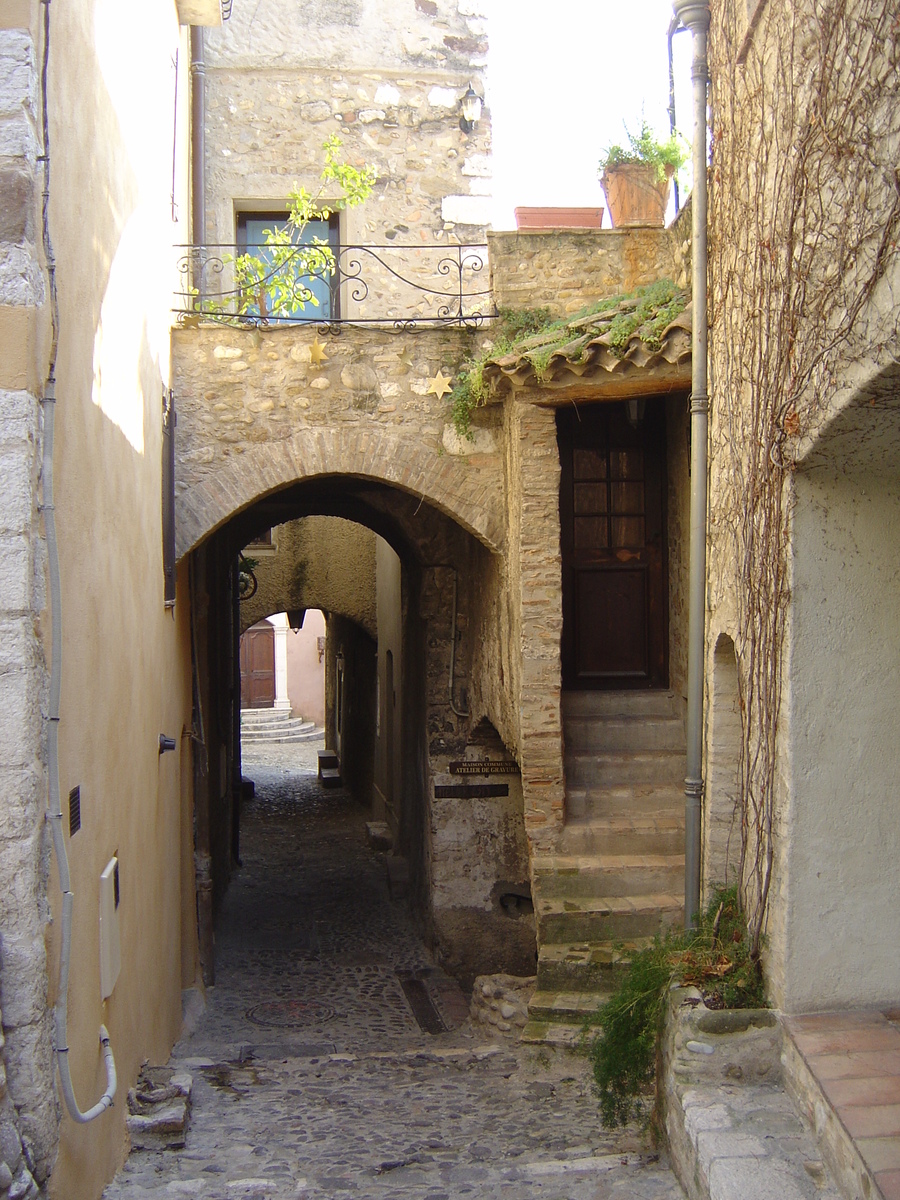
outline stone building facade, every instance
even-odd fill
[[[713,3],[710,36],[711,108],[715,133],[711,177],[710,348],[713,389],[710,508],[708,791],[714,850],[724,874],[727,840],[732,874],[741,867],[741,820],[746,821],[744,887],[767,935],[767,974],[774,1004],[791,1012],[893,1003],[900,981],[894,947],[900,918],[892,877],[898,837],[894,801],[898,494],[897,369],[900,204],[895,172],[899,143],[896,12],[881,0],[795,5],[790,17],[778,4]],[[760,891],[768,892],[767,912],[761,914]]]

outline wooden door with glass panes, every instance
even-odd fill
[[[572,689],[654,688],[668,686],[665,500],[666,490],[664,404],[651,398],[644,404],[611,403],[560,410],[557,421],[561,464],[560,516],[563,587],[563,623],[562,646],[563,688]]]

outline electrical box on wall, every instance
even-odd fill
[[[101,874],[100,881],[100,966],[101,998],[105,999],[112,993],[119,975],[121,963],[118,909],[119,903],[119,867],[118,858],[114,856],[109,862]]]

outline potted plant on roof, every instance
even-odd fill
[[[660,141],[643,118],[637,136],[626,129],[628,148],[617,144],[606,148],[599,171],[613,225],[617,228],[648,226],[664,227],[671,178],[687,159],[687,152],[674,132],[666,141]]]

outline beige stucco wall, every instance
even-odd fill
[[[375,538],[377,629],[377,704],[375,754],[373,785],[373,815],[379,820],[387,820],[396,839],[399,832],[399,819],[403,804],[403,776],[402,772],[404,721],[403,669],[402,564],[396,552],[381,538]]]
[[[786,922],[782,1006],[791,1011],[892,1003],[900,987],[900,968],[896,951],[900,906],[892,881],[900,843],[896,806],[897,742],[896,714],[900,703],[900,647],[896,617],[900,600],[900,475],[872,472],[837,476],[821,469],[796,475],[789,694],[790,778],[784,825],[791,831],[783,860],[789,916]]]
[[[307,721],[314,721],[318,728],[324,727],[325,715],[324,692],[324,656],[320,659],[317,639],[325,637],[325,619],[320,609],[307,610],[301,629],[289,632],[287,636],[287,685],[292,715]]]
[[[241,604],[241,631],[273,613],[318,608],[344,616],[362,626],[372,639],[376,637],[375,565],[376,535],[364,526],[341,518],[316,516],[294,520],[276,527],[272,534],[276,553],[260,558],[254,572],[259,583],[256,594]],[[252,548],[246,551],[252,557]]]
[[[86,1127],[63,1115],[50,1195],[97,1197],[124,1154],[124,1097],[143,1060],[164,1062],[181,1026],[181,987],[193,983],[196,954],[184,913],[193,909],[191,869],[182,849],[190,824],[190,743],[182,733],[191,726],[190,638],[184,570],[174,611],[163,605],[161,505],[161,392],[169,377],[168,318],[176,255],[165,248],[185,236],[172,221],[172,174],[176,52],[180,70],[176,188],[180,214],[186,213],[186,34],[178,28],[174,5],[163,0],[132,11],[98,0],[78,0],[51,9],[50,103],[51,177],[50,229],[56,256],[60,316],[55,464],[62,600],[63,656],[60,736],[60,793],[81,786],[82,828],[67,841],[75,903],[68,1036],[75,1092],[83,1108],[95,1102],[105,1085],[98,1035],[101,1020],[110,1030],[120,1083],[114,1110]],[[122,969],[108,1001],[99,1000],[98,877],[113,853],[120,859]],[[49,1000],[55,999],[60,901],[54,868],[50,875]],[[176,752],[159,755],[160,733],[176,738]]]

